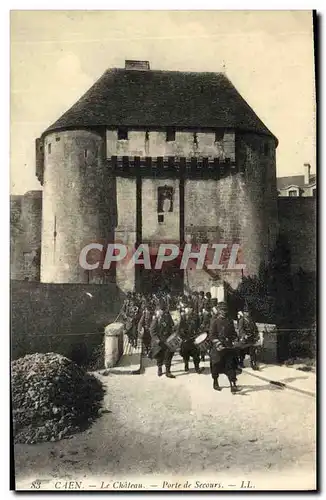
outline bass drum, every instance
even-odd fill
[[[194,341],[194,343],[199,349],[202,354],[204,354],[208,352],[210,348],[211,345],[209,339],[208,340],[208,335],[207,333],[203,333],[196,337],[196,338]]]
[[[180,336],[176,333],[172,333],[168,338],[165,343],[170,351],[173,352],[177,351],[181,346],[182,342],[182,340]]]

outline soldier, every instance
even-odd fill
[[[211,301],[212,301],[211,293],[209,292],[208,292],[205,294],[204,303],[205,308],[213,306],[212,305]]]
[[[218,382],[219,374],[225,373],[229,380],[231,391],[234,394],[238,389],[236,385],[237,380],[236,376],[237,362],[236,353],[232,351],[232,344],[236,341],[237,337],[233,321],[228,317],[227,308],[225,303],[219,303],[218,308],[218,314],[212,318],[210,326],[209,338],[213,346],[210,351],[210,367],[213,380],[213,389],[220,391],[221,389]]]
[[[151,340],[150,328],[152,320],[153,314],[153,308],[148,302],[144,302],[143,307],[142,314],[138,324],[138,332],[139,338],[141,338],[144,349],[146,355],[148,355],[150,350]]]
[[[131,300],[131,296],[132,296],[131,292],[128,292],[122,306],[121,311],[121,315],[123,320],[126,321],[129,308],[129,305]]]
[[[200,314],[201,312],[205,306],[205,295],[204,291],[200,291],[198,297],[198,308]]]
[[[157,360],[158,374],[159,378],[163,374],[162,369],[163,364],[165,364],[166,372],[166,377],[171,378],[176,378],[171,372],[171,364],[174,353],[169,350],[165,342],[172,333],[174,325],[172,318],[169,312],[167,311],[165,301],[161,299],[159,307],[152,319],[150,327],[151,343],[151,356]]]
[[[194,313],[198,315],[199,313],[199,298],[198,293],[199,292],[195,291],[191,294],[191,299],[193,306]]]
[[[238,332],[240,341],[247,345],[247,347],[241,350],[239,358],[240,367],[243,367],[244,360],[247,353],[250,357],[250,364],[253,370],[258,370],[257,361],[257,348],[255,345],[259,340],[259,334],[257,326],[252,317],[247,307],[246,306],[242,314],[241,310],[238,314],[239,321],[238,322]]]
[[[133,292],[129,301],[128,308],[128,312],[127,325],[129,326],[128,330],[126,327],[129,343],[135,348],[137,347],[138,335],[137,326],[141,316],[139,298],[136,293]]]
[[[218,300],[215,298],[210,300],[210,305],[206,306],[206,308],[211,309],[212,318],[214,315],[214,317],[218,315]]]
[[[189,372],[189,360],[192,356],[196,372],[199,374],[201,373],[200,364],[200,352],[198,348],[194,343],[195,338],[198,333],[199,323],[198,315],[196,313],[194,309],[194,305],[190,302],[181,316],[180,322],[178,326],[178,333],[183,341],[181,345],[180,352],[183,359],[185,368],[185,372]]]

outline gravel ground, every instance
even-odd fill
[[[175,358],[172,369],[178,378],[174,380],[156,377],[156,367],[146,360],[145,375],[118,375],[100,376],[106,388],[104,407],[111,411],[103,414],[90,430],[59,442],[15,446],[16,488],[23,488],[27,481],[38,478],[75,480],[80,477],[116,477],[117,479],[150,475],[182,477],[199,476],[214,477],[218,474],[248,477],[253,474],[268,474],[270,478],[293,473],[301,478],[314,476],[315,464],[315,398],[280,389],[244,373],[239,376],[240,394],[231,395],[225,376],[220,377],[221,392],[214,392],[207,361],[204,374],[198,375],[192,370],[185,375],[180,359]]]

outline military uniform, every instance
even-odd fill
[[[200,352],[198,348],[194,343],[195,336],[198,332],[199,324],[198,316],[194,311],[188,315],[182,315],[180,322],[178,326],[178,333],[183,340],[180,349],[180,353],[183,358],[185,366],[185,371],[189,371],[189,362],[191,356],[195,366],[196,373],[200,373]]]
[[[145,352],[148,354],[150,349],[151,343],[151,338],[150,329],[153,316],[153,314],[151,310],[146,306],[144,306],[145,308],[142,313],[141,317],[138,324],[138,335],[141,337]]]
[[[154,314],[150,327],[151,343],[151,356],[157,360],[158,376],[162,376],[162,367],[165,363],[166,372],[166,376],[170,378],[176,378],[171,373],[171,364],[174,353],[169,350],[165,342],[172,333],[174,325],[172,318],[169,312],[161,309],[160,314]]]
[[[212,307],[212,300],[210,292],[207,292],[203,300],[204,305],[205,309],[208,309]]]
[[[231,350],[234,341],[236,341],[237,337],[233,322],[230,318],[227,317],[227,312],[225,306],[221,306],[217,316],[213,317],[210,325],[209,338],[212,344],[209,355],[210,355],[210,367],[213,380],[213,388],[216,390],[220,390],[218,382],[219,374],[225,373],[230,381],[231,392],[235,392],[237,390],[236,383],[237,379],[236,376],[237,362],[236,353]]]
[[[205,306],[205,297],[204,292],[200,292],[198,298],[198,311],[200,315]]]
[[[127,297],[122,307],[122,316],[124,323],[126,333],[128,337],[129,342],[133,347],[137,347],[137,338],[138,336],[137,327],[140,317],[140,305],[135,294],[128,293]]]
[[[246,343],[248,346],[240,351],[239,361],[241,366],[243,367],[243,363],[247,353],[250,357],[250,363],[253,370],[258,370],[257,361],[257,348],[255,345],[259,340],[259,334],[257,326],[249,314],[245,312],[243,316],[240,317],[238,325],[238,331],[239,337],[241,342]]]
[[[210,310],[206,311],[207,310],[202,310],[201,314],[199,316],[199,322],[200,324],[199,329],[200,333],[202,333],[209,332],[210,328],[210,324],[212,315]],[[205,353],[201,353],[201,361],[205,361]]]

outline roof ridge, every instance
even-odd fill
[[[59,119],[46,129],[42,136],[50,132],[61,129],[102,127],[109,126],[127,126],[162,127],[173,126],[183,128],[232,128],[244,131],[271,136],[278,143],[277,139],[266,126],[239,92],[224,72],[198,72],[167,70],[130,70],[122,68],[107,68],[102,75]]]

